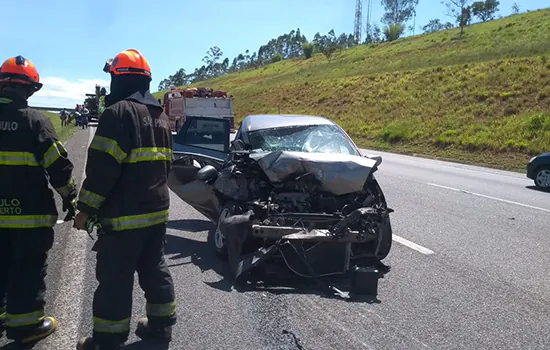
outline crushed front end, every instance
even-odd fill
[[[251,271],[267,263],[285,266],[296,275],[313,279],[325,290],[344,298],[360,295],[376,299],[378,281],[390,268],[381,262],[390,252],[392,233],[389,215],[393,210],[388,208],[383,193],[371,171],[367,172],[360,187],[344,183],[342,189],[347,185],[352,192],[347,191],[337,194],[327,191],[329,182],[320,181],[312,164],[324,166],[323,172],[332,174],[325,163],[309,161],[309,169],[301,169],[297,175],[275,182],[254,178],[254,195],[252,200],[238,202],[240,210],[219,221],[228,245],[229,262],[234,276],[237,280],[245,278]],[[349,292],[345,292],[329,282],[333,280],[346,281]],[[289,162],[297,159],[285,154],[287,170]],[[260,189],[262,180],[268,186]],[[240,172],[239,176],[245,176],[246,172]],[[361,178],[354,177],[355,184]],[[329,184],[334,187],[335,181]]]

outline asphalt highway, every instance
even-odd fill
[[[206,234],[214,227],[201,215],[172,194],[171,210],[166,254],[176,286],[179,320],[169,349],[298,349],[290,335],[282,334],[283,330],[291,331],[298,337],[304,349],[550,349],[550,253],[550,194],[531,189],[532,181],[519,174],[378,152],[369,152],[383,155],[383,161],[377,176],[393,210],[392,222],[395,238],[391,253],[385,262],[393,268],[379,284],[379,303],[348,302],[324,297],[314,291],[234,291],[224,279],[227,269],[213,254],[206,243]],[[86,234],[72,229],[72,223],[58,224],[56,243],[49,260],[47,311],[58,318],[60,328],[51,337],[37,345],[35,349],[74,349],[77,339],[92,332],[91,303],[96,282],[94,274],[95,254],[90,250],[93,242]],[[87,147],[94,129],[80,130],[66,145],[75,164],[77,182],[82,182]],[[143,293],[135,282],[133,326],[144,313]],[[168,349],[151,343],[142,343],[132,334],[127,349]]]

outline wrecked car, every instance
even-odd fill
[[[267,263],[284,266],[294,274],[320,281],[326,276],[345,275],[351,278],[350,293],[376,295],[377,282],[390,268],[381,262],[390,252],[392,241],[392,231],[389,214],[394,211],[388,207],[384,194],[374,175],[382,160],[379,156],[363,155],[349,136],[335,123],[323,117],[295,115],[251,115],[244,119],[239,130],[231,142],[230,124],[222,118],[200,117],[188,118],[174,139],[174,163],[168,182],[172,191],[214,223],[216,227],[209,235],[208,240],[219,257],[228,261],[236,279]],[[349,298],[350,292],[335,291]]]

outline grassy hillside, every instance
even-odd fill
[[[63,142],[67,141],[74,133],[77,129],[74,125],[74,122],[71,123],[71,125],[62,128],[61,125],[61,121],[58,113],[53,113],[45,111],[41,111],[41,112],[49,117],[51,121],[55,128],[59,138]]]
[[[531,155],[550,150],[550,8],[467,27],[464,37],[458,36],[460,29],[455,29],[407,38],[393,42],[359,47],[337,53],[328,60],[319,54],[308,60],[299,59],[280,62],[257,69],[224,76],[194,85],[226,90],[234,95],[238,119],[253,113],[292,113],[324,115],[336,121],[363,147],[410,153],[415,153],[462,161],[480,163],[508,169],[523,169]]]

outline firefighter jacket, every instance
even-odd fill
[[[49,118],[40,112],[29,108],[26,101],[17,101],[0,97],[0,228],[27,228],[52,227],[57,223],[58,213],[53,195],[53,191],[49,188],[48,183],[65,199],[74,199],[76,195],[75,181],[72,176],[73,166],[63,145],[59,140],[55,130]]]
[[[172,155],[172,136],[168,118],[154,97],[148,92],[144,95],[138,92],[107,107],[100,117],[98,127],[88,150],[86,178],[80,191],[77,207],[80,211],[97,217],[103,228],[108,231],[120,231],[147,227],[168,222],[169,190],[167,184],[168,175],[171,169]]]

